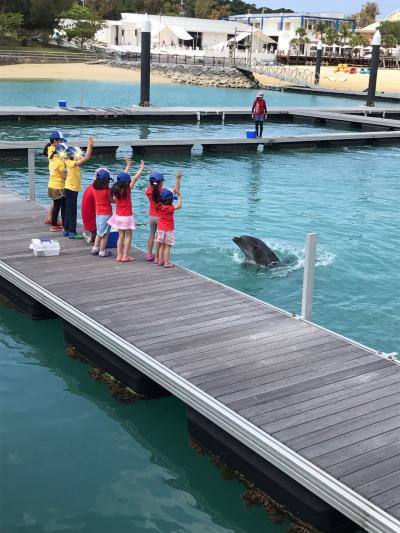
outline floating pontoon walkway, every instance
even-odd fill
[[[155,119],[160,120],[176,120],[180,121],[189,120],[220,119],[218,120],[245,118],[250,119],[250,107],[204,107],[200,106],[192,107],[142,107],[138,106],[122,107],[72,107],[62,108],[54,106],[0,106],[0,120],[27,119],[47,120],[51,118],[60,120],[64,123],[70,120],[85,118],[102,119],[123,118],[133,120]],[[352,106],[350,107],[318,107],[319,113],[349,113],[355,115],[378,116],[400,118],[400,106],[380,107]],[[303,111],[307,113],[313,110],[312,106],[307,107],[268,107],[269,120],[290,120],[291,115],[301,115]]]
[[[242,138],[186,138],[176,139],[164,138],[160,139],[154,138],[147,139],[127,138],[96,139],[96,143],[93,153],[97,155],[115,155],[116,150],[120,147],[131,147],[135,155],[154,154],[190,154],[194,147],[200,148],[206,153],[237,151],[256,151],[261,147],[265,150],[294,149],[313,148],[319,147],[326,148],[332,147],[334,148],[352,145],[385,144],[396,145],[400,143],[400,129],[395,131],[345,132],[290,136],[270,136],[252,139]],[[46,140],[40,141],[0,141],[0,159],[12,156],[26,156],[29,150],[38,151],[42,153]],[[70,145],[86,146],[87,139],[69,139]]]
[[[136,262],[128,264],[92,257],[86,244],[61,238],[62,253],[59,257],[35,258],[28,249],[30,239],[47,233],[43,224],[44,208],[0,188],[0,221],[1,225],[0,278],[15,286],[57,314],[84,334],[114,353],[116,358],[136,368],[176,396],[218,428],[288,476],[370,532],[397,533],[400,529],[400,366],[369,349],[327,330],[297,318],[256,299],[182,268],[167,270],[146,262],[141,251],[135,250]]]

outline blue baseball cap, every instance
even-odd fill
[[[53,139],[58,140],[58,139],[63,142],[67,142],[67,139],[64,138],[63,133],[62,131],[58,130],[52,130],[50,135],[50,139]]]
[[[67,147],[65,144],[61,143],[55,147],[54,152],[60,155],[65,156],[67,152]]]
[[[172,191],[168,189],[164,188],[160,193],[160,199],[161,201],[172,200],[174,199],[174,195]]]
[[[80,148],[78,147],[68,147],[66,152],[67,158],[80,156],[82,155],[82,152]]]
[[[95,173],[95,179],[107,179],[113,181],[111,174],[109,170],[105,168],[98,168]]]
[[[119,182],[127,183],[131,181],[131,176],[126,172],[123,171],[119,173],[116,178],[118,183]]]
[[[163,174],[155,170],[154,170],[150,173],[149,178],[150,185],[151,184],[159,183],[166,180]]]

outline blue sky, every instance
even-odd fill
[[[329,2],[321,2],[321,0],[253,0],[256,5],[261,7],[264,6],[269,7],[274,9],[282,7],[289,8],[295,11],[342,11],[348,14],[358,11],[365,2],[367,0],[333,0]],[[393,11],[400,8],[400,0],[378,0],[380,14],[379,19],[384,17]],[[251,0],[246,0],[251,4]]]

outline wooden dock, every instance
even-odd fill
[[[212,120],[251,119],[250,105],[245,107],[210,107],[199,106],[187,107],[142,107],[138,106],[122,107],[72,107],[62,108],[55,106],[0,106],[0,120],[28,119],[41,120],[57,119],[64,123],[78,119],[104,119],[109,121],[113,119],[140,120],[166,120],[187,121]],[[320,113],[349,113],[354,115],[396,118],[400,118],[400,106],[374,107],[373,108],[364,106],[334,107],[317,107]],[[294,116],[313,111],[313,107],[308,106],[290,107],[272,107],[268,108],[269,120],[290,120]]]
[[[400,533],[400,365],[359,344],[181,267],[166,271],[145,261],[143,251],[135,250],[136,262],[127,265],[91,256],[86,243],[59,238],[63,253],[58,257],[35,258],[28,248],[31,238],[49,235],[43,223],[44,208],[4,189],[0,189],[0,219],[2,231],[0,253],[0,277],[30,296],[147,376],[179,398],[201,415],[367,531],[385,533]],[[124,288],[120,286],[120,273],[125,280]]]
[[[190,154],[194,147],[201,149],[205,153],[245,151],[256,151],[260,148],[266,150],[317,148],[334,148],[352,145],[385,144],[396,145],[400,143],[400,129],[393,131],[381,131],[326,133],[289,136],[268,136],[253,139],[243,138],[200,138],[162,139],[152,138],[148,139],[126,138],[96,139],[96,144],[93,151],[94,155],[105,155],[114,156],[116,151],[120,147],[131,147],[134,155],[157,154]],[[29,151],[42,153],[47,140],[37,141],[0,141],[0,159],[17,156],[26,157]],[[87,139],[75,139],[69,138],[69,145],[85,147]]]

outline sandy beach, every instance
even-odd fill
[[[4,65],[0,66],[0,80],[15,80],[26,79],[39,80],[43,79],[60,80],[78,80],[95,81],[140,82],[140,70],[130,70],[123,68],[112,67],[100,64],[70,63],[52,63],[50,64],[24,64]],[[153,75],[150,78],[157,83],[172,83],[169,78]]]
[[[323,88],[338,90],[345,90],[362,91],[368,88],[369,76],[364,74],[350,74],[343,72],[334,72],[336,67],[321,67],[320,87]],[[392,93],[400,93],[400,70],[394,69],[379,69],[377,81],[377,92]],[[256,74],[256,78],[265,85],[278,86],[292,85],[291,83],[267,76]],[[292,69],[311,71],[315,70],[314,66],[301,66],[297,67],[292,67]]]
[[[97,64],[53,63],[51,64],[20,64],[0,66],[0,80],[38,79],[65,80],[115,81],[140,82],[140,71]],[[357,73],[352,75],[344,72],[334,72],[335,67],[322,67],[320,87],[329,89],[363,91],[368,87],[369,76]],[[377,87],[377,92],[392,93],[400,93],[400,70],[390,69],[380,69],[378,74]],[[284,86],[293,84],[275,78],[256,74],[256,78],[265,85],[276,86]],[[158,83],[173,83],[173,79],[157,75],[151,75],[152,81]],[[312,65],[302,67],[291,67],[309,71],[315,69]]]

